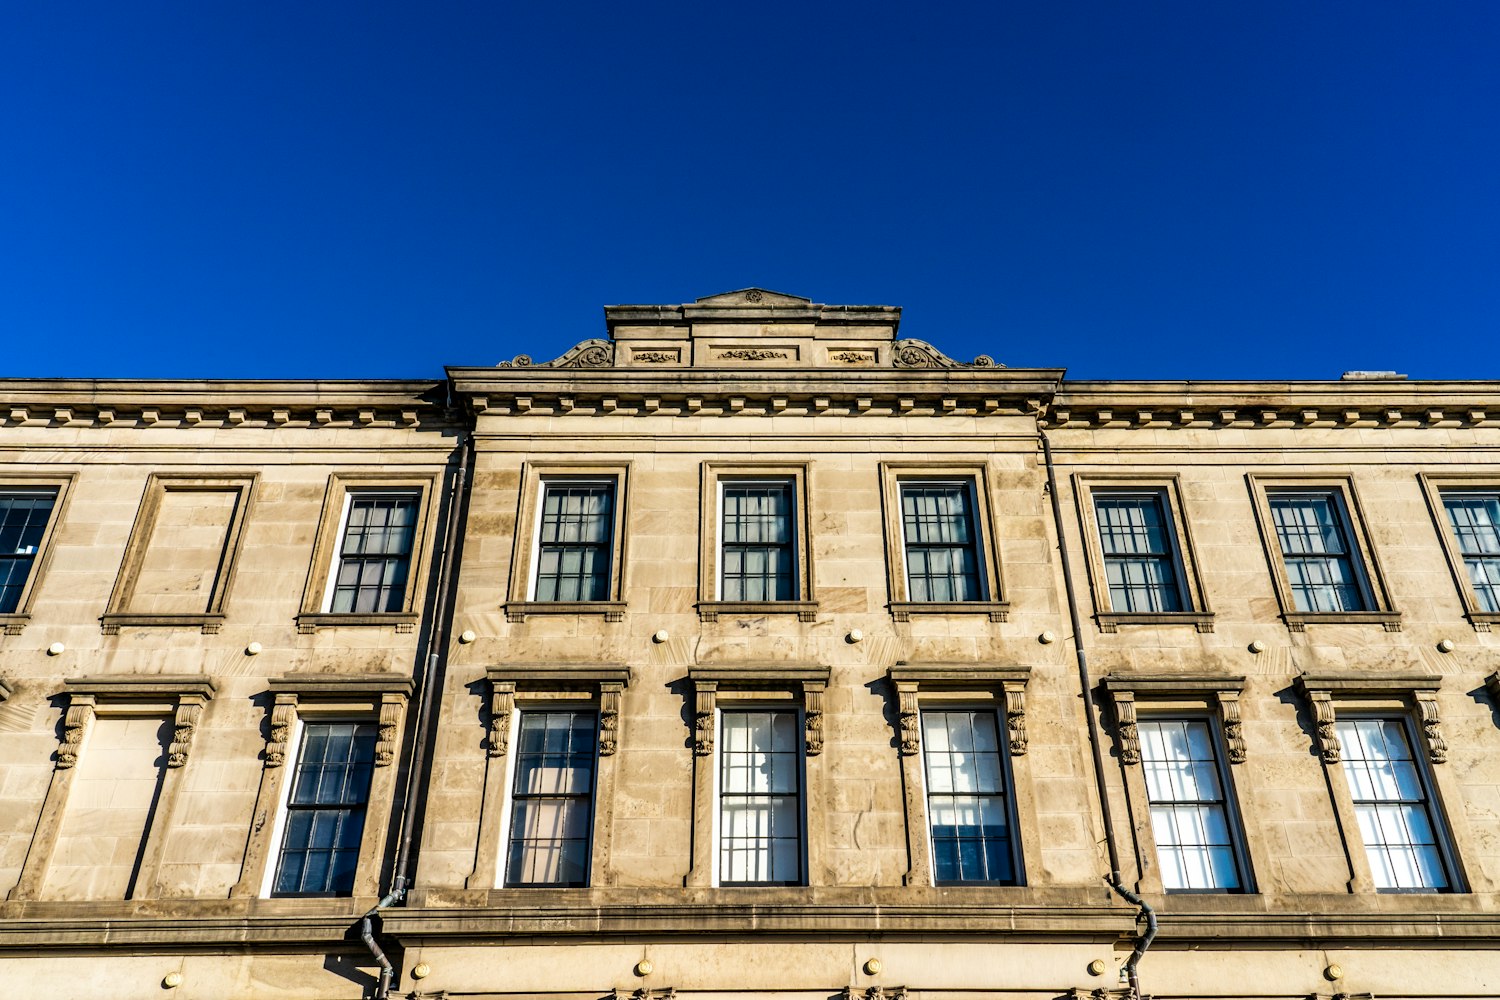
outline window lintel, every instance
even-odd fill
[[[1437,695],[1443,679],[1436,675],[1383,673],[1371,674],[1304,674],[1296,677],[1295,686],[1312,710],[1316,731],[1316,743],[1325,764],[1340,764],[1342,749],[1337,734],[1336,702],[1348,703],[1352,700],[1354,710],[1387,708],[1390,702],[1395,702],[1397,711],[1409,711],[1414,708],[1430,761],[1435,764],[1446,762],[1448,747],[1442,734]]]
[[[1122,673],[1109,675],[1101,679],[1101,686],[1111,699],[1115,717],[1119,756],[1122,763],[1132,765],[1142,763],[1137,716],[1137,695],[1163,704],[1164,708],[1175,700],[1189,699],[1202,702],[1201,709],[1217,710],[1229,764],[1237,764],[1245,762],[1248,747],[1244,739],[1239,699],[1245,683],[1244,676],[1171,675]]]

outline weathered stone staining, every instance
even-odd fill
[[[444,382],[0,380],[0,972],[39,996],[349,998],[378,993],[379,963],[360,938],[361,917],[400,887],[369,933],[392,964],[391,996],[739,1000],[1132,998],[1119,972],[1145,926],[1107,879],[1149,902],[1160,930],[1138,968],[1142,991],[1161,997],[1487,997],[1500,985],[1500,653],[1490,629],[1500,616],[1500,383],[1412,381],[1387,372],[1300,383],[1075,381],[1054,370],[958,361],[927,341],[899,336],[898,307],[832,305],[753,287],[677,305],[609,306],[605,332],[547,361],[449,368]]]

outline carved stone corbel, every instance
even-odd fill
[[[181,767],[186,764],[199,720],[205,704],[205,699],[197,696],[186,695],[179,699],[174,718],[174,735],[168,751],[167,763],[169,767]]]
[[[1005,681],[1003,685],[1009,750],[1012,756],[1024,756],[1028,750],[1028,739],[1025,715],[1025,681]]]
[[[95,700],[93,696],[85,695],[72,695],[64,717],[63,736],[57,752],[56,768],[60,770],[72,768],[76,766],[83,738],[95,711]]]
[[[493,758],[507,755],[510,741],[510,726],[514,705],[515,683],[506,681],[492,681],[489,711],[489,725],[486,744],[487,754]]]
[[[803,687],[806,755],[810,756],[821,755],[823,748],[823,704],[824,684],[804,681]]]
[[[295,720],[296,695],[287,693],[277,694],[273,705],[270,722],[270,736],[265,753],[265,766],[269,768],[281,767],[285,762]]]
[[[1243,763],[1247,755],[1247,747],[1244,739],[1239,700],[1239,691],[1219,691],[1217,696],[1220,717],[1229,763],[1234,764]]]
[[[380,702],[378,721],[378,735],[375,750],[375,765],[380,767],[389,766],[396,758],[398,747],[398,730],[404,699],[401,695],[385,694]]]
[[[901,756],[914,756],[920,751],[920,726],[918,696],[918,687],[916,683],[897,682],[898,716],[900,745],[899,752]]]
[[[1331,764],[1339,763],[1341,759],[1341,749],[1336,730],[1336,714],[1331,692],[1324,690],[1313,690],[1307,692],[1314,716],[1320,753],[1324,762]]]
[[[709,681],[697,681],[696,686],[694,734],[694,753],[698,756],[712,756],[714,749],[714,737],[717,682]]]
[[[1434,763],[1444,763],[1447,758],[1448,747],[1442,735],[1438,704],[1435,691],[1417,691],[1415,695],[1416,706],[1430,760]]]
[[[1114,691],[1114,707],[1117,725],[1117,736],[1121,762],[1131,765],[1139,764],[1141,759],[1136,707],[1134,693],[1130,691]]]
[[[621,693],[624,687],[623,683],[601,682],[600,690],[599,756],[612,756],[617,751]]]

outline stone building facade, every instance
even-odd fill
[[[511,997],[736,1000],[1102,998],[1481,997],[1499,995],[1500,671],[1500,384],[1368,378],[1294,384],[1069,382],[1062,372],[958,361],[899,333],[898,308],[838,306],[750,288],[679,306],[608,307],[606,334],[544,365],[522,358],[424,383],[0,382],[0,746],[0,968],[38,994],[61,997]]]

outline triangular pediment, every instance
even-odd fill
[[[696,299],[694,304],[701,305],[762,307],[773,306],[804,306],[812,304],[810,299],[781,293],[758,287],[752,287],[717,294]]]

